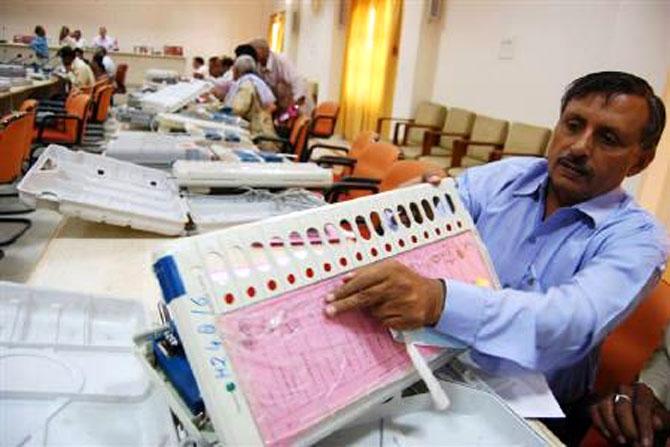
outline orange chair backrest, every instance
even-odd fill
[[[601,347],[599,368],[596,383],[596,390],[599,394],[604,395],[615,390],[618,384],[629,384],[633,382],[654,350],[659,346],[663,338],[664,331],[670,322],[670,284],[662,279],[654,290],[639,305],[628,318],[623,321],[606,339]]]
[[[91,95],[84,93],[76,93],[68,96],[65,105],[66,113],[77,117],[82,120],[80,128],[76,121],[70,120],[65,121],[65,132],[67,133],[67,137],[73,141],[77,141],[79,137],[85,130],[89,115],[88,113],[91,102]]]
[[[38,101],[34,99],[28,99],[23,101],[19,109],[21,112],[25,112],[29,115],[29,119],[26,121],[25,128],[26,130],[24,136],[26,140],[23,144],[24,149],[25,147],[24,161],[28,160],[30,156],[30,152],[33,136],[33,130],[35,126],[35,122],[37,109],[38,105]]]
[[[107,84],[101,88],[98,92],[97,99],[95,100],[96,106],[96,113],[94,119],[97,122],[102,122],[106,120],[108,115],[111,104],[112,97],[114,92],[114,86]]]
[[[339,112],[339,103],[331,101],[327,101],[317,105],[313,112],[313,119],[311,133],[312,136],[320,138],[327,138],[333,135]]]
[[[406,183],[416,179],[421,179],[424,174],[433,173],[441,173],[446,177],[444,170],[440,165],[429,162],[417,160],[399,160],[392,165],[387,174],[383,179],[380,185],[380,191],[387,191],[395,189],[402,186]]]
[[[296,156],[296,160],[301,161],[307,161],[303,159],[304,149],[307,144],[310,119],[304,115],[300,115],[295,121],[291,130],[289,141],[294,150]]]
[[[360,177],[377,179],[382,180],[386,175],[393,163],[397,161],[401,153],[399,149],[393,144],[384,142],[373,142],[368,144],[365,150],[357,160],[352,173],[352,177]],[[347,195],[351,198],[356,198],[370,194],[365,191],[354,191]]]
[[[26,144],[30,145],[30,140],[25,137],[26,133],[32,134],[32,130],[27,127],[31,119],[29,114],[25,112],[18,112],[4,116],[0,121],[0,183],[9,183],[15,180],[21,174],[24,157],[26,150]]]
[[[379,136],[376,132],[368,130],[363,130],[365,131],[360,131],[352,141],[351,144],[350,149],[348,153],[348,157],[358,159],[362,154],[366,150],[369,143],[375,142],[379,140]]]
[[[128,68],[128,64],[118,64],[117,69],[115,77],[115,81],[118,87],[118,91],[125,92],[125,81]]]

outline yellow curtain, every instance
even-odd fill
[[[270,17],[270,22],[268,30],[268,40],[271,50],[276,53],[282,53],[284,46],[285,18],[285,11],[281,11],[273,14]]]
[[[349,140],[362,130],[375,128],[377,118],[389,114],[392,106],[397,60],[397,52],[402,14],[402,0],[353,0],[349,23],[343,75],[339,124],[341,133]]]

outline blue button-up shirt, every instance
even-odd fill
[[[34,36],[29,46],[35,51],[37,57],[43,59],[49,58],[49,53],[48,44],[46,38],[41,36]]]
[[[594,382],[600,342],[626,316],[656,283],[669,251],[666,231],[651,215],[636,205],[631,197],[620,188],[573,206],[559,209],[545,220],[545,200],[548,181],[547,161],[542,159],[514,158],[467,170],[458,180],[458,190],[489,252],[503,289],[494,290],[447,279],[445,308],[436,328],[474,347],[473,358],[487,370],[501,370],[514,364],[544,373],[559,402],[567,403],[584,396]]]

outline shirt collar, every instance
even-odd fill
[[[575,209],[589,217],[596,227],[603,222],[610,213],[621,205],[627,194],[620,186],[610,191],[588,200],[574,205],[568,208]],[[544,200],[545,196],[544,192],[548,184],[549,179],[546,165],[544,165],[544,171],[538,175],[536,172],[529,175],[526,179],[522,179],[521,184],[513,193],[514,196],[532,196]]]

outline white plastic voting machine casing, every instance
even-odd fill
[[[194,128],[202,130],[206,129],[224,132],[228,131],[238,133],[242,139],[250,141],[249,131],[244,128],[244,126],[240,126],[222,121],[212,120],[180,113],[160,113],[156,115],[155,120],[160,129],[169,130],[178,130],[182,131]]]
[[[187,224],[192,220],[197,230],[220,228],[244,222],[252,221],[318,206],[325,203],[306,191],[288,191],[284,193],[274,194],[252,191],[241,195],[221,196],[180,196],[177,184],[165,172],[94,154],[75,152],[61,146],[51,145],[42,154],[20,183],[18,189],[22,200],[33,206],[55,209],[64,215],[169,235],[186,234]]]
[[[211,89],[211,84],[205,81],[199,80],[192,80],[188,82],[179,82],[175,84],[167,86],[155,92],[144,94],[139,100],[142,110],[158,113],[165,112],[173,112],[183,107]]]
[[[164,395],[154,387],[132,349],[132,334],[145,329],[144,310],[139,302],[44,289],[0,281],[0,404],[0,446],[35,445],[138,446],[178,445]]]
[[[290,322],[295,334],[309,327],[299,316],[288,317],[289,301],[306,309],[304,315],[310,321],[320,321],[318,294],[327,292],[320,289],[297,296],[320,281],[328,281],[355,268],[429,244],[431,234],[448,238],[472,237],[474,225],[461,204],[450,199],[457,193],[452,180],[446,180],[439,188],[423,185],[309,211],[179,241],[157,253],[154,267],[202,396],[210,424],[198,424],[185,403],[158,371],[151,376],[170,391],[172,408],[192,434],[206,440],[212,436],[231,444],[303,445],[323,440],[329,445],[343,445],[336,431],[359,423],[384,401],[419,379],[415,370],[408,371],[401,378],[380,384],[339,408],[324,405],[319,419],[288,436],[271,438],[261,435],[258,426],[270,427],[277,419],[259,416],[261,407],[250,410],[256,389],[250,384],[276,386],[276,394],[261,397],[298,402],[309,401],[313,387],[334,371],[327,365],[338,364],[337,344],[316,345],[315,369],[319,369],[318,356],[325,351],[337,354],[323,368],[323,374],[292,375],[285,372],[287,365],[301,366],[311,354],[309,349],[296,351],[278,349],[277,356],[293,351],[296,362],[291,363],[286,356],[281,363],[257,362],[285,377],[248,382],[249,374],[267,374],[261,367],[244,368],[227,348],[244,339],[229,331],[219,336],[221,319],[230,317],[236,312],[241,331],[251,332],[268,324],[270,335],[283,322]],[[449,418],[458,432],[450,439],[432,438],[435,445],[543,445],[544,441],[499,399],[486,394],[475,400],[474,395],[486,390],[471,390],[464,386],[445,385],[452,394],[452,406],[444,413],[430,411],[427,406],[415,405],[416,409],[432,414],[430,419]],[[412,427],[395,437],[411,438],[408,443],[386,445],[422,445],[418,439],[411,439],[414,432],[429,436],[420,416],[414,420],[420,427]],[[136,338],[139,351],[151,369],[151,335]],[[453,358],[459,351],[441,351],[429,360],[432,367],[437,367]],[[423,220],[417,202],[429,210],[428,198],[436,201],[435,209]],[[440,261],[427,251],[421,262],[449,264],[454,261]],[[402,218],[407,203],[417,213],[412,221]],[[384,224],[372,232],[363,216]],[[252,311],[240,318],[241,313],[253,307],[268,312],[262,318]],[[468,239],[463,250],[477,250],[477,240]],[[286,308],[267,305],[272,299],[285,300]],[[451,254],[465,260],[469,255],[454,249]],[[353,221],[370,230],[365,232],[347,224]],[[326,333],[339,325],[324,323],[322,330]],[[494,439],[477,437],[484,428]],[[468,404],[475,402],[487,407],[480,411]],[[347,361],[339,373],[355,367]],[[265,252],[258,259],[252,252],[253,248]],[[305,387],[298,386],[297,377],[305,377]],[[347,346],[356,346],[356,338],[347,340]],[[221,265],[212,262],[214,256],[221,256]],[[365,351],[359,344],[351,355]],[[268,253],[273,243],[281,247]],[[443,220],[435,219],[435,213],[442,213]],[[271,400],[263,400],[260,405],[270,405]],[[291,420],[291,429],[301,422]],[[299,243],[305,235],[310,243]],[[239,249],[239,259],[231,255]],[[326,237],[317,236],[322,228]],[[377,431],[374,424],[366,430]],[[332,222],[340,223],[341,232]],[[310,249],[312,243],[319,249]]]
[[[173,164],[173,174],[179,186],[192,187],[234,187],[239,185],[240,178],[244,178],[245,186],[274,188],[291,187],[321,188],[330,186],[333,181],[332,170],[323,168],[313,163],[249,163],[207,162],[179,160]]]
[[[191,160],[211,160],[212,154],[209,149],[203,145],[197,144],[203,139],[185,135],[176,135],[153,132],[129,131],[119,131],[113,140],[109,140],[105,150],[105,156],[150,167],[170,167],[174,161],[182,159]]]

